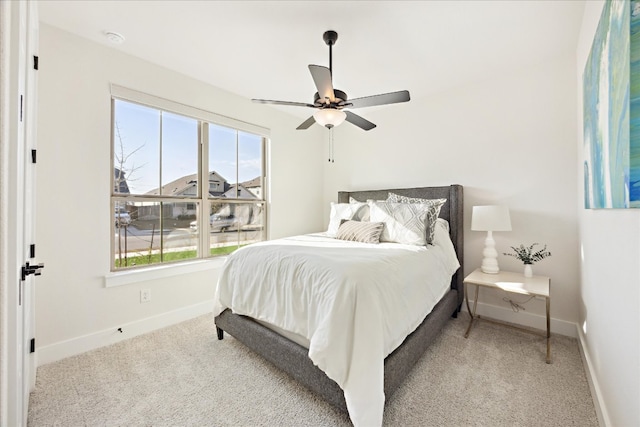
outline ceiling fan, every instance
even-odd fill
[[[318,109],[312,116],[297,127],[298,130],[308,129],[312,124],[317,123],[330,129],[340,124],[345,120],[366,131],[376,128],[375,124],[350,111],[351,109],[406,102],[410,100],[410,96],[407,90],[363,97],[349,100],[346,93],[333,87],[332,80],[332,46],[337,42],[338,34],[334,31],[326,31],[323,35],[323,39],[329,47],[329,68],[318,65],[309,65],[309,69],[317,89],[313,103],[309,103],[255,99],[251,100],[257,103],[309,107]],[[345,111],[342,109],[350,109]]]

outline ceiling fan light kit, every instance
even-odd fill
[[[314,113],[313,116],[315,122],[330,129],[343,123],[347,116],[345,112],[337,109],[321,109]]]
[[[332,78],[332,46],[337,42],[338,34],[334,31],[326,31],[323,35],[323,40],[329,47],[329,68],[317,65],[309,65],[309,69],[317,89],[312,105],[309,103],[255,99],[251,101],[258,103],[292,106],[301,106],[319,109],[313,115],[297,127],[298,130],[308,129],[314,122],[330,129],[346,121],[366,131],[376,128],[375,124],[350,111],[351,109],[398,103],[410,101],[409,91],[401,91],[358,98],[349,101],[346,93],[333,87]]]

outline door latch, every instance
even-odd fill
[[[37,264],[33,265],[31,265],[27,261],[24,266],[21,267],[21,280],[23,281],[25,280],[27,276],[32,274],[36,276],[38,276],[42,274],[40,270],[44,268],[44,263]]]

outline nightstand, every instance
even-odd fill
[[[546,363],[551,363],[550,342],[550,278],[542,276],[535,276],[528,278],[522,274],[513,272],[501,271],[496,274],[491,274],[483,273],[479,268],[475,270],[464,279],[465,297],[467,308],[471,318],[468,327],[464,336],[468,337],[474,321],[480,317],[476,312],[479,290],[480,286],[484,287],[503,290],[507,292],[544,298],[546,302],[546,334],[547,346]],[[469,285],[476,285],[473,307],[472,311],[469,305]]]

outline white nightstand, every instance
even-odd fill
[[[528,279],[522,274],[504,271],[494,274],[489,274],[483,273],[479,268],[475,270],[464,279],[465,297],[467,308],[471,318],[465,336],[468,337],[474,320],[479,318],[476,312],[479,290],[481,286],[490,288],[499,289],[513,293],[546,298],[546,331],[547,347],[546,362],[551,364],[550,341],[550,278],[542,276],[534,276]],[[469,302],[469,298],[468,285],[476,285],[473,310],[470,309]]]

